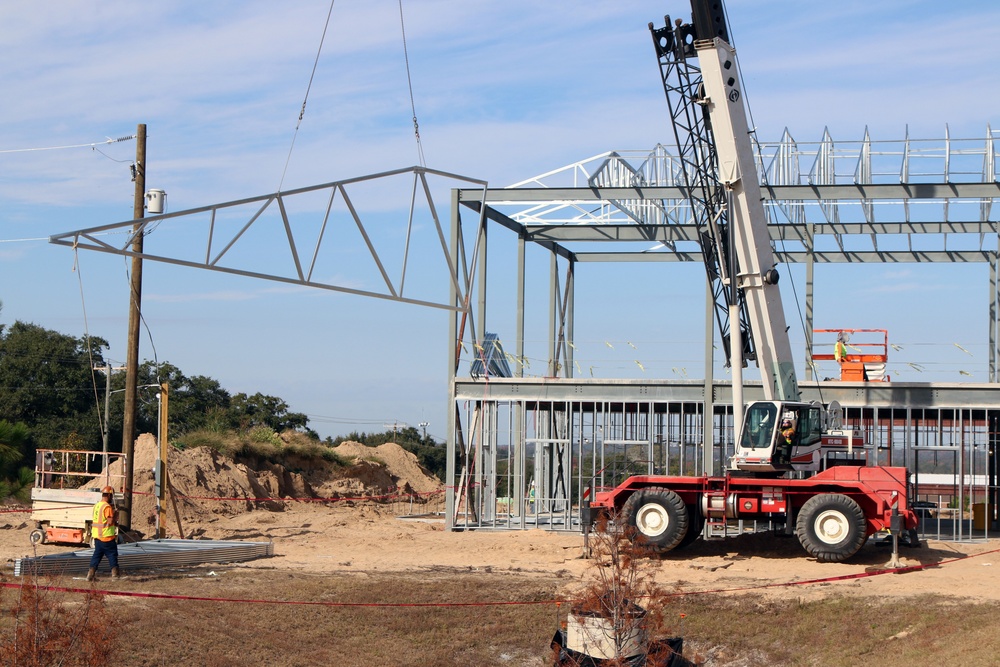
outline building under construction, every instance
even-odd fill
[[[449,312],[447,518],[449,527],[580,529],[579,513],[590,493],[636,474],[717,475],[734,453],[738,383],[721,376],[715,362],[730,358],[730,341],[749,363],[768,353],[767,345],[754,346],[745,311],[730,319],[730,290],[748,275],[732,263],[734,280],[726,281],[725,244],[705,236],[716,221],[692,203],[691,173],[717,166],[691,157],[713,141],[699,136],[698,114],[683,115],[706,99],[696,100],[697,76],[676,84],[663,73],[668,102],[678,94],[688,106],[670,106],[678,152],[658,146],[646,152],[611,151],[499,190],[484,181],[418,166],[56,235],[56,244],[441,309]],[[768,255],[776,263],[752,279],[777,284],[778,267],[801,266],[805,281],[800,307],[803,375],[801,399],[842,406],[845,423],[859,438],[846,446],[872,463],[907,467],[915,494],[933,518],[965,519],[950,524],[953,536],[966,537],[997,522],[997,468],[993,453],[1000,430],[997,317],[1000,238],[991,206],[1000,195],[993,130],[976,139],[873,141],[866,131],[861,140],[841,141],[826,133],[817,141],[799,143],[787,132],[774,144],[753,139],[756,158],[754,188],[765,208]],[[813,311],[816,264],[940,263],[983,266],[987,331],[986,383],[905,383],[886,374],[889,341],[857,342],[853,373],[829,376],[822,364],[834,353],[830,330],[817,329]],[[576,286],[594,266],[653,265],[666,277],[685,263],[704,264],[709,278],[686,286],[687,295],[704,293],[703,379],[645,379],[599,378],[582,371],[577,356]],[[362,211],[351,202],[354,191],[402,178],[411,184],[404,250],[395,273],[370,239]],[[360,287],[349,279],[322,280],[315,268],[322,249],[329,247],[338,215],[360,234],[378,277]],[[158,252],[130,248],[132,241],[181,218],[204,221],[205,243]],[[288,253],[269,253],[267,259],[283,259],[284,267],[244,266],[236,253],[251,226],[267,226],[288,244]],[[416,281],[405,281],[418,259],[441,271],[451,288],[447,295],[414,294]],[[311,253],[295,232],[293,198],[324,212]],[[436,180],[450,183],[450,231],[431,195]],[[769,384],[747,382],[745,401],[768,398]],[[422,227],[431,231],[433,241],[415,254],[411,241]],[[660,292],[644,300],[646,310],[668,308]],[[652,31],[662,66],[666,28]],[[104,234],[129,227],[124,242],[113,246]],[[416,207],[425,206],[428,224],[417,224]],[[626,282],[621,292],[654,288]]]
[[[582,378],[576,358],[574,281],[593,263],[660,262],[703,262],[677,156],[658,146],[647,154],[610,152],[504,189],[455,190],[452,205],[452,258],[475,276],[475,304],[452,315],[454,364],[449,449],[448,523],[452,527],[579,530],[580,509],[594,488],[614,486],[632,474],[719,474],[734,451],[732,382],[714,377],[720,322],[712,286],[705,288],[705,380],[635,380]],[[988,127],[984,139],[929,141],[836,141],[827,133],[820,141],[800,145],[787,132],[778,143],[758,145],[762,193],[769,213],[768,228],[779,263],[805,265],[805,284],[802,400],[838,401],[868,461],[909,468],[916,497],[924,505],[922,531],[946,538],[982,537],[997,518],[997,469],[994,451],[1000,436],[1000,387],[997,375],[998,230],[990,209],[999,192],[993,134]],[[915,383],[886,378],[884,361],[891,350],[885,339],[867,343],[867,382],[824,377],[817,360],[832,359],[833,339],[814,332],[812,299],[816,263],[974,263],[983,265],[983,287],[988,289],[988,383]],[[541,323],[526,316],[526,299],[538,296],[538,280],[528,294],[529,254],[544,257],[548,279],[547,309]],[[487,282],[492,246],[516,243],[516,266],[506,265],[503,300],[491,299],[498,287]],[[526,341],[546,340],[544,369],[526,369]],[[748,382],[745,402],[760,399],[760,383]],[[511,282],[516,305],[512,314],[500,306],[510,303]],[[969,519],[949,522],[941,535],[941,517]],[[492,333],[514,321],[500,336]],[[453,304],[463,295],[453,290]]]

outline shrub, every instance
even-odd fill
[[[233,432],[221,433],[211,430],[198,429],[185,434],[175,439],[174,444],[182,449],[205,447],[222,455],[233,457],[240,453],[244,445]]]
[[[61,603],[53,592],[27,581],[17,589],[17,597],[8,613],[12,622],[0,636],[0,664],[38,667],[61,665],[69,667],[99,667],[112,664],[117,645],[116,640],[118,620],[107,610],[103,596],[92,591],[88,593],[82,605]]]

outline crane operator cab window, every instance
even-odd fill
[[[771,469],[787,469],[791,467],[796,448],[806,448],[819,442],[822,434],[820,409],[813,404],[793,403],[775,403],[764,401],[754,403],[747,409],[740,446],[743,451],[754,450],[753,456],[759,457],[759,463],[775,467]]]
[[[750,406],[746,413],[741,442],[741,448],[747,449],[770,448],[777,418],[778,409],[775,404],[767,402],[757,402]]]

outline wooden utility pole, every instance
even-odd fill
[[[137,401],[140,329],[143,237],[140,220],[144,217],[146,166],[146,124],[139,124],[137,128],[136,160],[134,170],[134,201],[133,218],[136,222],[133,226],[132,260],[127,349],[125,398],[123,428],[123,453],[125,458],[124,505],[119,516],[119,525],[126,530],[131,530],[131,519],[133,476],[133,466]]]

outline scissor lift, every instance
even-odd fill
[[[116,490],[116,500],[122,497],[124,478],[124,454],[73,450],[38,450],[36,454],[35,481],[31,494],[32,502],[31,518],[37,526],[28,536],[32,544],[57,543],[79,545],[91,545],[92,507],[101,499],[101,487],[110,486]],[[101,471],[96,475],[90,472],[91,466],[101,465]]]
[[[848,338],[846,360],[840,364],[840,380],[853,382],[872,381],[888,382],[890,378],[886,373],[888,353],[888,339],[887,330],[881,329],[814,329],[812,361],[835,361],[835,353],[816,353],[815,349],[835,346],[837,335],[846,334]]]

